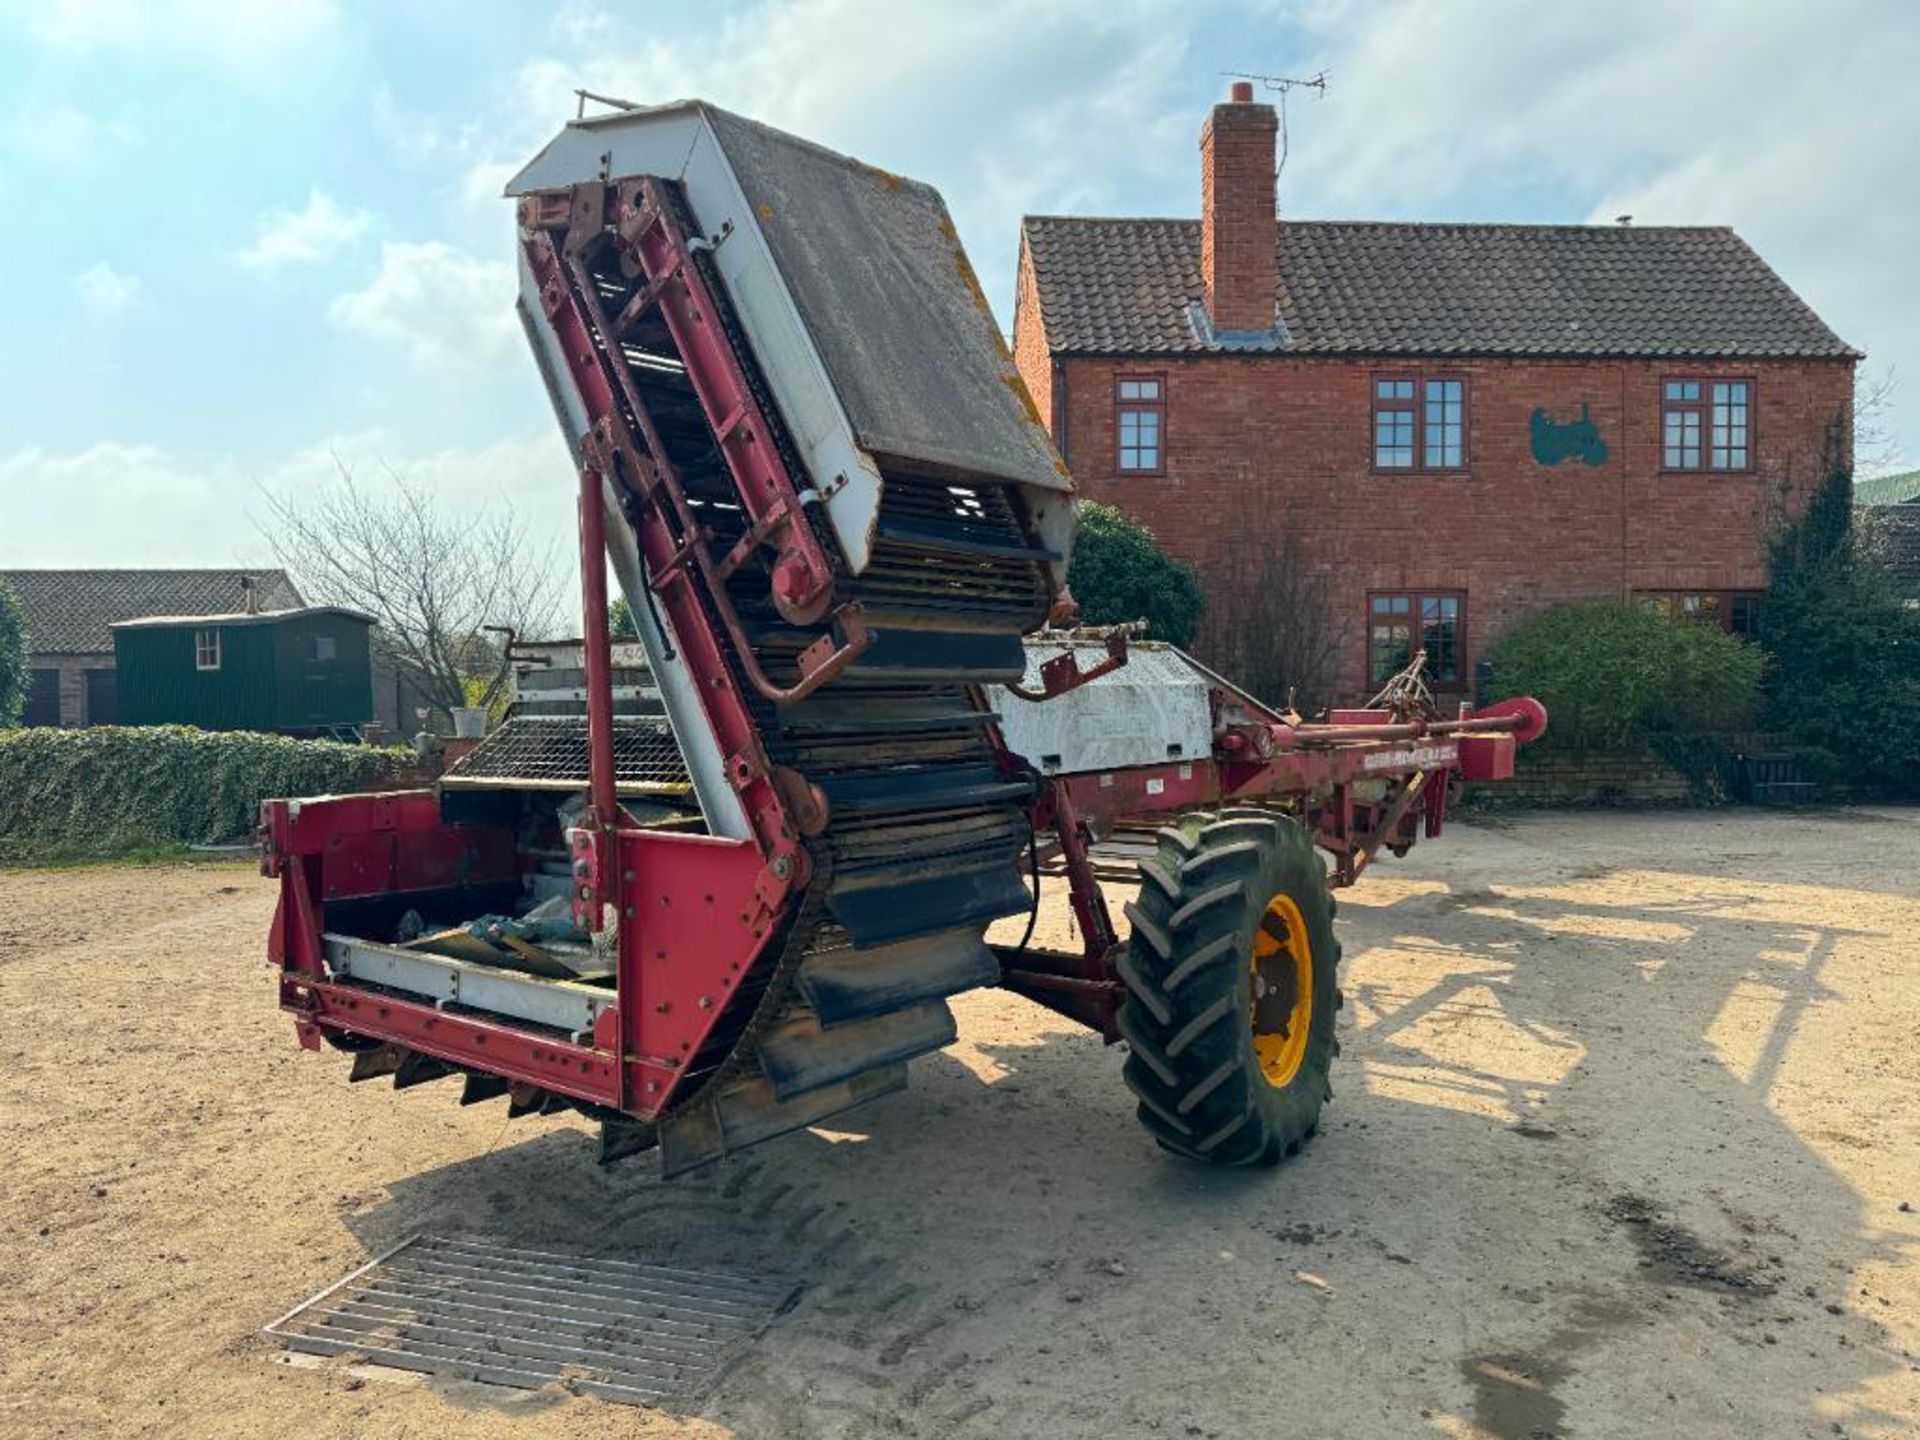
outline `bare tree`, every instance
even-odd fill
[[[1890,365],[1875,371],[1856,372],[1854,391],[1853,474],[1870,476],[1898,471],[1905,460],[1899,438],[1892,425],[1898,378],[1895,368]]]
[[[425,695],[442,711],[472,703],[487,707],[502,692],[510,667],[504,648],[486,628],[508,626],[520,635],[541,636],[553,626],[567,572],[556,564],[553,543],[541,545],[530,536],[513,508],[504,501],[455,509],[438,503],[425,487],[384,466],[387,483],[376,492],[363,487],[336,454],[337,483],[311,494],[264,494],[269,513],[262,533],[283,567],[293,572],[309,600],[359,609],[377,620],[376,641],[417,672]]]
[[[1292,705],[1308,715],[1324,709],[1339,698],[1342,663],[1352,631],[1351,618],[1336,602],[1335,580],[1339,567],[1334,555],[1310,556],[1299,526],[1284,518],[1277,544],[1243,546],[1210,587],[1207,621],[1208,650],[1227,677],[1269,704]]]

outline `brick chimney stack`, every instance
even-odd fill
[[[1235,81],[1229,102],[1215,106],[1200,138],[1202,165],[1202,267],[1206,306],[1216,332],[1270,331],[1274,327],[1278,280],[1275,152],[1278,123],[1274,106],[1254,103],[1251,82]]]

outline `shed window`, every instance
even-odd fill
[[[331,662],[337,658],[337,638],[331,635],[317,634],[312,636],[312,659],[317,662]]]
[[[1668,470],[1709,470],[1738,473],[1752,469],[1752,383],[1744,380],[1667,379],[1662,386],[1663,467]]]
[[[195,631],[195,667],[197,671],[218,671],[221,667],[221,631],[216,628],[204,628]]]
[[[1374,594],[1369,597],[1368,661],[1370,682],[1377,687],[1410,663],[1416,647],[1426,651],[1428,678],[1438,686],[1459,686],[1464,656],[1465,595],[1461,592],[1399,592]]]
[[[1465,468],[1466,406],[1466,381],[1459,378],[1376,377],[1372,400],[1374,463],[1377,470],[1451,471]]]
[[[1164,474],[1165,391],[1163,378],[1155,376],[1132,376],[1116,379],[1117,468],[1121,473]]]

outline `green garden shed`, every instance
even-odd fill
[[[340,606],[311,607],[219,615],[142,617],[113,625],[121,724],[184,724],[211,730],[245,730],[305,734],[349,734],[373,719],[370,647],[371,616]]]

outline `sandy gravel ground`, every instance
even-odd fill
[[[344,1058],[297,1051],[262,961],[270,888],[244,869],[100,870],[0,875],[0,1434],[12,1436],[692,1436],[1643,1437],[1907,1436],[1920,1422],[1920,811],[1539,816],[1465,826],[1366,880],[1342,905],[1349,1001],[1328,1129],[1301,1160],[1262,1174],[1208,1172],[1161,1155],[1134,1124],[1113,1053],[1021,1000],[990,994],[963,1001],[959,1047],[918,1066],[910,1093],[668,1185],[643,1161],[600,1172],[589,1132],[562,1119],[504,1121],[504,1104],[458,1109],[453,1086],[348,1087]],[[420,1229],[804,1277],[805,1293],[696,1415],[631,1410],[552,1392],[529,1397],[281,1363],[259,1326],[381,1249]]]

